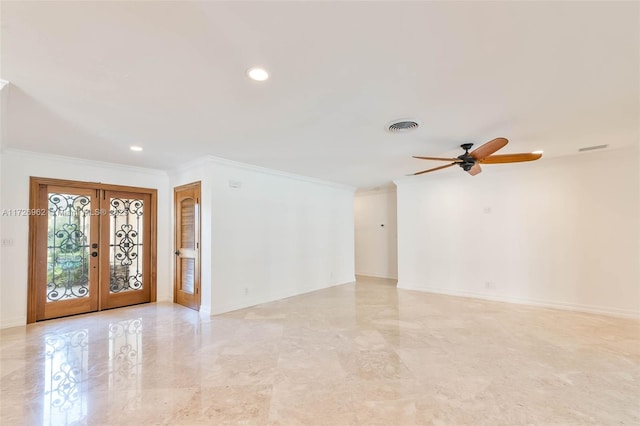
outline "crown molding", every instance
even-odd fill
[[[75,157],[24,150],[9,148],[2,148],[2,154],[13,154],[44,159],[59,160],[79,163],[83,165],[92,165],[98,167],[109,168],[113,169],[134,171],[149,174],[153,174],[167,177],[168,175],[166,171],[158,169],[146,168],[116,163],[85,159]]]
[[[374,188],[364,189],[356,191],[355,195],[359,197],[360,196],[371,196],[383,194],[397,194],[397,188],[395,184]]]
[[[333,188],[347,191],[353,193],[357,190],[355,187],[347,185],[324,180],[282,171],[222,158],[214,156],[208,155],[183,164],[171,170],[170,174],[173,175],[197,167],[220,166],[280,177],[288,179],[301,181],[318,185],[328,186]]]

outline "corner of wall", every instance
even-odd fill
[[[200,307],[199,314],[204,317],[208,317],[212,316],[212,311],[211,306],[207,304],[207,305],[202,304]]]

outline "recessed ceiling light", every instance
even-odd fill
[[[265,69],[257,67],[255,67],[248,70],[247,69],[247,74],[252,80],[259,81],[264,81],[268,79],[269,78],[269,74],[268,73]]]
[[[130,150],[137,152],[143,151],[143,148],[138,146],[132,146],[131,145]]]
[[[542,150],[537,150],[532,152],[534,154],[542,154],[545,152]]]

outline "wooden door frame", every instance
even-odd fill
[[[174,213],[173,217],[174,237],[173,247],[175,252],[177,250],[178,234],[180,231],[177,226],[177,217],[178,213],[176,209],[176,196],[178,191],[193,188],[198,188],[197,207],[198,211],[196,227],[197,226],[196,236],[198,245],[197,251],[195,271],[197,278],[194,284],[194,290],[197,289],[196,297],[198,309],[198,312],[201,306],[201,257],[201,219],[202,215],[201,202],[202,193],[201,186],[202,188],[201,181],[197,181],[174,187],[173,194],[173,207]],[[177,285],[178,279],[177,256],[173,256],[174,267],[173,294],[173,302],[177,303],[178,290]]]
[[[29,209],[38,209],[38,195],[41,185],[69,186],[80,188],[117,191],[136,192],[150,195],[150,227],[151,231],[150,240],[150,262],[151,270],[148,279],[150,294],[150,302],[155,302],[157,298],[157,189],[107,184],[96,182],[89,182],[30,176]],[[46,230],[38,229],[38,216],[32,215],[29,218],[29,250],[27,310],[27,323],[35,323],[37,316],[37,260],[36,255],[37,244],[42,241],[42,235],[47,236]]]

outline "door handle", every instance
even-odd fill
[[[93,257],[97,257],[98,256],[98,252],[95,251],[91,253],[92,258]]]
[[[180,251],[178,250],[176,250],[175,253],[176,256],[179,256],[180,255]]]

